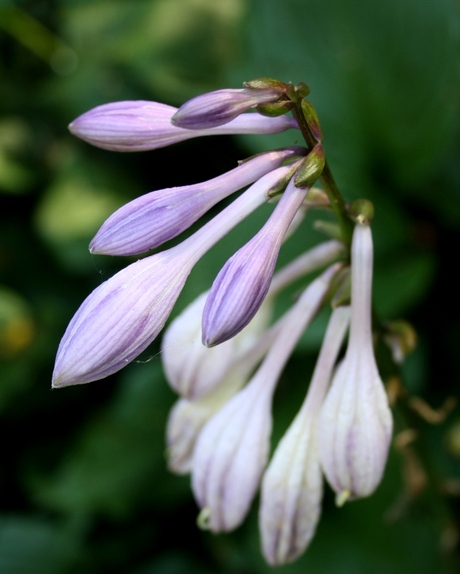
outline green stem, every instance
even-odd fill
[[[321,175],[320,180],[329,199],[331,207],[340,227],[343,242],[347,247],[349,252],[351,241],[353,229],[353,224],[348,215],[345,202],[336,184],[326,159],[326,162]],[[301,108],[301,100],[292,108],[292,114],[297,121],[301,132],[307,144],[308,150],[312,150],[317,143],[310,130]]]

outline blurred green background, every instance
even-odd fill
[[[263,76],[308,83],[324,129],[326,153],[346,200],[366,196],[375,203],[375,306],[380,319],[407,318],[418,332],[418,346],[399,371],[384,373],[386,379],[401,377],[403,385],[395,410],[395,434],[413,428],[414,442],[395,441],[384,480],[374,497],[336,509],[328,489],[318,533],[304,557],[279,572],[325,574],[453,574],[459,571],[460,413],[457,407],[447,414],[446,400],[458,393],[460,324],[458,285],[460,224],[459,4],[453,0],[41,0],[0,1],[0,433],[0,574],[120,573],[149,574],[213,573],[256,574],[272,571],[260,558],[256,504],[244,526],[231,535],[213,536],[195,527],[196,510],[187,478],[168,475],[164,455],[164,425],[174,398],[162,375],[158,343],[121,373],[90,385],[50,391],[50,380],[55,352],[66,325],[86,295],[127,261],[90,255],[86,247],[101,223],[117,206],[149,190],[206,180],[236,166],[237,159],[274,146],[301,143],[294,132],[268,137],[206,138],[151,152],[124,155],[96,149],[70,136],[65,126],[79,114],[98,104],[125,99],[157,100],[176,105],[206,90],[240,86],[243,81]],[[324,324],[320,319],[307,335],[287,368],[276,397],[275,442],[287,426],[305,393]],[[267,213],[262,210],[223,241],[193,272],[174,314],[205,289],[225,260],[260,225]],[[283,248],[282,261],[323,239],[308,217],[302,234],[294,236]],[[437,411],[414,407],[416,395]]]

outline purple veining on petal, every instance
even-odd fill
[[[302,148],[295,147],[265,153],[248,160],[229,172],[203,183],[154,191],[135,199],[122,207],[106,220],[90,244],[90,251],[94,253],[114,255],[135,255],[154,248],[175,237],[195,222],[214,205],[232,193],[252,183],[270,171],[278,167],[285,159],[302,153]]]
[[[175,114],[171,121],[175,126],[191,130],[213,128],[228,123],[239,115],[261,104],[276,102],[280,96],[279,90],[273,89],[254,89],[224,89],[199,95],[183,104]]]
[[[192,138],[211,135],[238,134],[266,134],[275,133],[298,127],[295,120],[286,116],[271,118],[264,117],[258,114],[245,114],[220,127],[201,130],[188,130],[174,126],[171,122],[171,118],[176,113],[177,108],[156,102],[138,100],[117,102],[101,105],[81,115],[69,125],[69,130],[76,136],[93,145],[108,150],[125,152],[150,150],[168,146]]]
[[[282,241],[291,222],[307,193],[306,189],[299,189],[291,182],[282,196],[272,215],[260,231],[228,260],[215,279],[206,303],[203,315],[203,343],[209,346],[221,343],[234,336],[250,322],[259,308],[268,292]]]
[[[103,378],[119,370],[143,351],[153,340],[162,328],[180,292],[191,269],[186,257],[174,257],[167,254],[158,254],[136,262],[121,271],[94,290],[81,306],[70,323],[59,346],[53,378],[53,386],[58,387],[73,384],[80,384]]]

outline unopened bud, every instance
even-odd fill
[[[325,157],[324,150],[321,144],[317,144],[302,162],[296,173],[294,181],[296,187],[305,188],[310,188],[320,176],[323,170],[325,163]]]

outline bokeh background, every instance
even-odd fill
[[[381,321],[405,317],[418,333],[418,345],[400,369],[383,367],[384,379],[399,391],[395,409],[395,439],[384,480],[374,497],[335,508],[330,490],[326,491],[323,516],[314,540],[303,559],[278,571],[338,574],[453,574],[459,571],[460,411],[454,405],[460,370],[459,254],[460,237],[459,6],[457,0],[33,0],[16,2],[1,0],[0,13],[0,573],[4,574],[118,573],[149,574],[215,573],[256,574],[272,571],[260,558],[256,503],[246,523],[232,535],[213,536],[195,527],[197,509],[191,495],[188,478],[169,475],[164,458],[164,425],[174,398],[163,377],[158,342],[123,372],[90,385],[50,391],[50,380],[55,351],[69,319],[89,292],[128,262],[119,258],[91,256],[86,247],[103,220],[119,205],[147,191],[209,179],[235,166],[237,160],[257,151],[299,142],[293,131],[274,137],[206,138],[151,152],[123,155],[96,149],[70,136],[65,126],[78,115],[99,104],[126,99],[157,100],[176,105],[197,94],[263,76],[308,83],[322,123],[329,161],[346,200],[365,196],[375,202],[375,310]],[[325,323],[321,316],[304,338],[286,370],[276,396],[274,444],[291,420],[306,390]],[[261,210],[210,252],[192,274],[172,316],[208,286],[221,265],[260,225],[268,212]],[[309,215],[302,228],[283,248],[282,261],[323,239]]]

